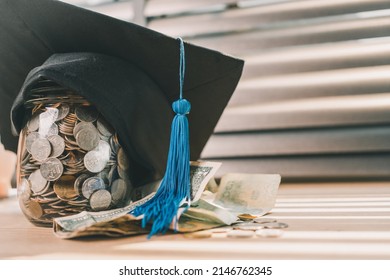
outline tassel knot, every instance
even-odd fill
[[[185,99],[179,99],[172,104],[172,108],[175,113],[179,115],[182,115],[189,114],[189,113],[191,109],[191,105],[189,101]]]

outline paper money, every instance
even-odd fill
[[[79,231],[86,228],[99,223],[111,221],[117,218],[121,217],[134,210],[138,206],[143,204],[149,200],[154,196],[154,192],[148,196],[125,207],[106,211],[96,212],[90,212],[84,211],[78,214],[54,219],[53,221],[54,229],[55,233],[62,232],[62,233],[66,232]]]
[[[191,202],[193,203],[199,200],[205,188],[208,183],[214,176],[218,169],[220,168],[221,164],[220,162],[191,162],[190,170],[191,182]]]
[[[205,188],[208,183],[213,177],[218,170],[221,165],[221,162],[202,162],[190,161],[190,171],[191,193],[191,202],[193,203],[199,200]],[[140,199],[148,195],[153,192],[156,192],[159,187],[161,183],[161,180],[142,186],[134,189],[132,196],[132,200],[135,201]]]
[[[232,213],[237,215],[242,214],[248,214],[260,216],[269,212],[274,206],[281,179],[281,176],[277,174],[243,174],[233,173],[224,175],[221,179],[221,182],[215,197],[213,203],[222,206]]]
[[[196,220],[203,221],[215,224],[224,225],[229,225],[237,220],[237,215],[235,215],[224,208],[206,201],[207,200],[200,199],[197,204],[190,207],[182,216]]]
[[[149,228],[142,228],[140,220],[130,215],[125,215],[109,221],[105,221],[95,224],[91,226],[72,231],[56,230],[55,233],[57,237],[69,239],[70,238],[76,238],[88,236],[100,236],[117,237],[133,235],[145,234],[149,232]]]
[[[179,232],[193,232],[232,224],[237,222],[237,216],[244,213],[259,216],[263,215],[273,208],[280,182],[280,175],[246,174],[227,174],[222,178],[221,183],[216,194],[204,190],[207,183],[208,176],[200,175],[203,181],[197,183],[198,188],[194,197],[201,197],[198,201],[193,203],[189,209],[183,208],[179,208],[178,222],[173,221],[171,228]],[[135,217],[127,214],[137,206],[142,204],[153,197],[154,193],[126,207],[114,210],[95,213],[83,212],[77,215],[61,218],[54,219],[54,229],[57,236],[63,238],[71,238],[96,235],[115,236],[114,237],[147,233],[149,229],[142,229],[139,224],[141,217]]]

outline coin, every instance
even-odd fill
[[[199,232],[186,233],[182,235],[187,238],[199,239],[206,238],[210,238],[212,236],[212,232],[208,231],[197,231]]]
[[[38,161],[42,161],[46,159],[50,156],[51,152],[51,147],[50,142],[46,139],[41,138],[34,141],[31,147],[31,153],[33,158]]]
[[[64,152],[65,148],[65,142],[63,138],[61,136],[57,135],[52,135],[47,138],[49,141],[50,142],[52,151],[50,157],[58,157]]]
[[[76,136],[76,141],[79,147],[84,150],[89,151],[93,150],[94,149],[98,146],[100,138],[98,134],[96,128],[92,129],[86,128],[88,129],[83,129],[78,132]]]
[[[36,113],[32,115],[32,116],[27,123],[27,125],[28,131],[33,132],[38,130],[39,126],[39,113]]]
[[[105,137],[109,137],[113,135],[114,134],[114,130],[107,122],[104,118],[100,117],[97,121],[96,124],[97,128],[99,132],[99,133]]]
[[[250,238],[254,236],[254,232],[253,231],[241,230],[232,230],[227,233],[227,236],[233,238]]]
[[[38,219],[43,215],[43,211],[42,208],[38,202],[31,200],[26,203],[26,208],[28,212],[30,217],[34,219]]]
[[[243,221],[250,221],[255,219],[256,218],[258,217],[250,214],[241,214],[237,216],[239,217],[238,218]]]
[[[116,165],[112,165],[114,166],[111,166],[108,176],[109,181],[109,185],[113,185],[112,184],[115,180],[119,178],[119,175],[118,174]]]
[[[96,211],[100,211],[105,210],[110,206],[112,198],[110,192],[106,191],[108,190],[101,190],[95,191],[90,197],[90,205],[92,209]]]
[[[97,120],[98,116],[98,112],[97,111],[94,107],[90,106],[78,106],[80,107],[76,107],[75,111],[77,118],[81,121],[89,122],[93,122]]]
[[[60,104],[62,105],[58,107],[58,114],[57,121],[64,119],[69,113],[70,112],[70,108],[68,104],[64,103],[62,104]]]
[[[92,123],[86,122],[80,122],[74,127],[73,132],[74,138],[78,133],[78,132],[84,129],[95,129],[94,125]]]
[[[97,146],[94,150],[99,151],[102,155],[104,159],[104,160],[108,161],[110,159],[111,149],[110,145],[106,142],[102,140],[99,140],[99,142]]]
[[[117,171],[120,178],[126,180],[124,181],[129,181],[129,177],[126,171],[124,170],[118,165],[117,167]]]
[[[263,229],[256,231],[256,235],[260,237],[279,237],[283,234],[283,230],[277,229]]]
[[[71,199],[77,196],[79,196],[78,195],[74,189],[74,184],[76,179],[74,176],[66,175],[65,176],[61,176],[54,184],[54,188],[53,186],[54,191],[59,198],[67,200],[67,199]]]
[[[288,224],[284,223],[277,222],[273,222],[271,223],[265,223],[262,225],[266,228],[271,229],[280,229],[287,228],[288,226]]]
[[[257,218],[253,220],[256,223],[262,224],[265,223],[273,223],[278,221],[276,219],[268,218]]]
[[[98,173],[102,171],[105,167],[107,163],[106,159],[105,161],[104,159],[99,151],[91,151],[87,153],[84,158],[84,165],[87,170],[93,173]]]
[[[29,179],[28,179],[31,185],[31,189],[35,194],[40,193],[45,190],[45,189],[47,185],[47,181],[42,175],[40,170],[39,169],[30,174]]]
[[[127,186],[125,181],[121,179],[118,179],[114,181],[111,187],[111,190],[112,200],[114,204],[118,204],[124,200],[126,195]]]
[[[91,196],[95,191],[105,189],[105,185],[104,180],[98,177],[91,177],[87,179],[86,179],[83,184],[82,187],[82,193],[85,198],[89,199]]]
[[[117,157],[118,164],[121,169],[125,171],[129,169],[129,162],[127,157],[125,153],[123,148],[119,148],[118,152]]]
[[[41,138],[39,133],[37,132],[32,132],[28,134],[26,138],[26,147],[27,151],[31,154],[31,147],[32,145],[35,141],[36,140],[40,138]]]
[[[17,188],[18,196],[22,201],[27,202],[31,195],[31,186],[30,182],[26,179],[24,177],[24,180],[23,178]]]
[[[74,184],[74,189],[77,194],[80,194],[81,193],[81,189],[84,182],[84,181],[90,177],[90,175],[84,173],[84,174],[79,175],[75,181]]]
[[[42,175],[46,180],[50,181],[54,181],[58,179],[63,174],[64,168],[60,160],[56,158],[48,158],[41,164],[40,169]]]
[[[240,224],[233,226],[233,229],[244,230],[255,231],[263,228],[263,226],[259,224],[252,223],[250,224]]]

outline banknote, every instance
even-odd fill
[[[212,202],[215,204],[225,208],[230,212],[237,215],[245,213],[260,216],[269,212],[274,206],[278,190],[281,180],[281,176],[278,174],[247,174],[231,173],[223,176],[214,199]]]
[[[260,216],[270,211],[274,206],[281,177],[277,174],[234,174],[225,174],[221,180],[220,185],[216,188],[217,192],[213,193],[208,190],[204,190],[207,182],[200,182],[198,191],[203,190],[197,201],[191,204],[190,209],[180,208],[177,218],[177,222],[172,222],[171,229],[180,232],[190,232],[214,228],[226,225],[230,225],[238,220],[237,215],[245,213]],[[55,234],[61,238],[72,238],[84,236],[112,236],[114,237],[148,233],[148,228],[142,229],[140,225],[140,218],[127,214],[138,205],[142,204],[153,197],[153,192],[146,197],[121,209],[94,213],[84,212],[77,215],[55,219],[54,224]],[[206,181],[207,176],[202,176]]]
[[[57,237],[69,239],[70,238],[76,238],[88,236],[99,236],[116,237],[136,235],[145,234],[149,232],[149,228],[142,228],[140,220],[130,215],[125,215],[109,221],[105,221],[101,222],[95,224],[84,228],[80,228],[72,231],[56,230],[55,233]]]
[[[221,166],[221,162],[217,162],[197,161],[198,162],[192,161],[190,167],[191,192],[191,202],[193,203],[199,200],[206,186],[211,180],[215,180],[213,178],[215,174]]]
[[[230,212],[225,208],[207,201],[202,199],[200,199],[196,204],[191,206],[186,212],[182,214],[182,217],[186,217],[195,220],[197,220],[216,224],[225,225],[229,225],[237,220],[237,215]]]
[[[190,161],[190,171],[191,193],[191,202],[196,202],[201,196],[206,186],[210,181],[221,166],[221,162],[196,161]],[[159,187],[161,183],[161,180],[139,187],[134,189],[132,195],[132,200],[135,201],[140,199],[148,195],[153,192],[156,192]]]
[[[70,232],[83,229],[89,227],[98,223],[107,222],[123,216],[132,211],[138,206],[143,204],[150,200],[154,196],[155,192],[146,197],[129,205],[125,207],[111,210],[96,212],[90,212],[84,211],[78,214],[59,218],[55,218],[53,221],[54,232]]]

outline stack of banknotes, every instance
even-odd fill
[[[191,206],[185,205],[179,209],[177,217],[172,221],[171,228],[174,232],[189,233],[237,224],[248,218],[253,220],[266,214],[274,207],[277,194],[281,179],[279,174],[248,174],[230,173],[225,175],[220,179],[219,184],[215,181],[214,176],[221,164],[216,162],[191,162]],[[108,236],[115,237],[145,234],[149,233],[149,227],[141,228],[141,217],[135,217],[129,214],[135,207],[144,203],[153,197],[161,182],[151,184],[134,189],[132,195],[132,203],[124,207],[112,210],[96,212],[82,212],[76,215],[63,217],[54,219],[54,233],[61,238],[74,238],[86,236]]]

